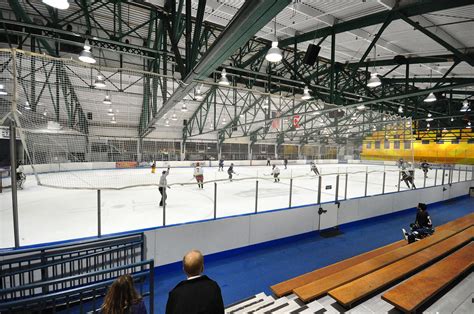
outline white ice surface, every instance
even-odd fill
[[[166,210],[166,225],[214,218],[214,184],[213,180],[217,180],[217,217],[222,217],[255,212],[256,181],[258,177],[258,212],[289,207],[290,178],[293,178],[292,206],[297,206],[317,203],[318,177],[310,173],[309,165],[290,165],[286,171],[281,165],[281,183],[274,183],[270,174],[272,168],[261,166],[235,167],[234,182],[228,182],[226,171],[218,173],[217,168],[204,167],[205,188],[201,190],[193,183],[193,168],[172,168],[168,180],[170,186]],[[97,235],[97,191],[61,189],[38,186],[34,177],[30,174],[26,181],[24,189],[18,191],[19,225],[21,246],[27,245],[93,236]],[[163,226],[163,208],[159,207],[160,195],[156,186],[147,186],[118,190],[101,190],[102,234],[107,234],[159,226]],[[368,165],[324,164],[318,166],[322,175],[321,202],[335,201],[336,176],[339,172],[339,199],[345,199],[346,173],[348,175],[347,198],[362,197],[365,193],[365,171],[369,170],[367,189],[367,195],[381,194],[384,166]],[[158,183],[162,169],[157,169],[156,174],[151,174],[150,169],[119,169],[115,170],[97,170],[42,174],[41,179],[42,183],[52,182],[57,183],[58,177],[63,180],[68,176],[73,180],[87,180],[101,178],[109,183],[113,180],[120,180],[120,184],[134,184],[142,180],[146,183]],[[13,225],[11,192],[7,188],[0,196],[0,248],[13,246]],[[398,191],[398,172],[396,167],[386,166],[385,193]],[[417,187],[423,187],[423,173],[416,169],[415,180]],[[435,174],[431,169],[425,186],[433,186]],[[441,171],[438,172],[437,185],[441,184]],[[453,182],[457,182],[458,174],[455,170]],[[403,181],[399,188],[406,191]],[[461,181],[464,181],[464,171],[461,175]],[[325,188],[331,184],[330,190]]]

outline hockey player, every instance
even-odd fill
[[[410,243],[414,242],[421,239],[433,234],[435,230],[432,225],[431,219],[427,210],[427,206],[423,203],[419,203],[417,207],[417,213],[415,223],[410,224],[411,233],[406,232],[406,230],[402,229],[403,234],[405,239]]]
[[[284,160],[284,169],[287,169],[288,161],[288,160],[286,157]]]
[[[26,179],[26,177],[24,173],[24,168],[21,161],[18,161],[18,166],[16,170],[17,188],[19,189],[23,189],[23,185]]]
[[[229,178],[229,179],[232,183],[233,175],[233,174],[237,174],[234,171],[233,166],[234,168],[234,164],[232,162],[231,164],[227,171]]]
[[[404,163],[405,163],[403,159],[404,158],[400,158],[397,162],[397,165],[399,169],[404,169]]]
[[[203,169],[201,168],[199,163],[196,163],[196,165],[194,169],[194,176],[198,184],[198,187],[202,189],[203,189]]]
[[[270,158],[267,158],[267,161],[266,166],[271,166]]]
[[[311,162],[311,170],[314,174],[315,172],[315,175],[319,176],[320,174],[318,169],[315,163],[316,162]]]
[[[151,173],[154,174],[155,174],[156,168],[156,163],[154,160],[151,166]]]
[[[280,173],[280,169],[274,164],[272,167],[272,174],[274,178],[274,183],[280,182],[280,178],[279,177]]]
[[[420,165],[421,168],[424,174],[424,178],[428,178],[427,174],[429,169],[431,169],[430,166],[430,165],[425,159]]]
[[[168,189],[167,180],[167,176],[169,175],[170,167],[171,166],[168,166],[166,171],[162,171],[162,174],[160,178],[159,184],[159,188],[158,188],[161,195],[161,198],[159,206],[164,206],[164,204],[166,204],[167,195],[166,190],[167,187]]]
[[[414,170],[405,169],[401,171],[401,181],[404,181],[409,189],[416,189],[416,187],[414,183]],[[411,183],[411,187],[410,185]]]
[[[219,161],[219,166],[218,171],[224,171],[224,159],[221,158]]]

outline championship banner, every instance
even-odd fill
[[[138,167],[138,162],[130,161],[122,161],[120,162],[116,162],[116,168],[134,168]]]
[[[299,121],[300,123],[300,117],[299,115],[295,115],[294,117],[293,115],[293,127],[296,128],[300,128]]]

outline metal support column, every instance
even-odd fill
[[[436,168],[435,173],[435,177],[434,186],[438,185],[437,184],[438,169],[439,168]]]
[[[368,182],[368,172],[366,168],[365,183],[365,192],[364,196],[367,196]]]
[[[18,211],[17,188],[16,171],[17,167],[16,162],[17,159],[16,154],[16,129],[13,120],[9,130],[10,136],[10,162],[11,168],[10,175],[11,179],[12,199],[13,222],[14,236],[14,243],[16,249],[20,246],[19,235],[19,226]]]
[[[442,181],[441,185],[444,185],[445,179],[445,168],[443,168],[442,177]]]
[[[339,194],[338,196],[339,192],[339,173],[336,177],[336,183],[335,198],[335,202],[338,202]]]
[[[259,212],[258,211],[258,180],[256,180],[256,188],[255,203],[255,213]]]
[[[97,231],[98,237],[101,237],[101,190],[97,190],[97,221],[98,233]]]
[[[290,181],[289,199],[289,208],[291,208],[292,202],[292,190],[293,182],[293,178],[291,178]]]
[[[398,184],[397,183],[398,189],[398,193],[400,191],[401,181],[401,171],[399,171]]]
[[[345,181],[345,194],[344,199],[347,200],[347,196],[348,182],[348,175],[347,170],[346,168]]]
[[[217,217],[217,182],[214,182],[214,219],[218,218]]]
[[[386,177],[386,173],[384,170],[383,175],[383,180],[382,191],[382,195],[386,194],[385,193],[385,187]]]
[[[167,188],[166,185],[163,190],[163,201],[164,199],[163,206],[163,226],[166,226],[166,208],[167,192],[166,193]]]
[[[322,180],[322,176],[319,176],[318,179],[318,188],[317,203],[320,204],[321,204],[321,190]]]

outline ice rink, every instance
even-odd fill
[[[214,205],[215,187],[217,187],[217,218],[255,212],[256,198],[256,185],[258,180],[258,203],[257,208],[259,212],[290,207],[290,183],[292,178],[291,207],[318,203],[318,193],[319,177],[311,173],[309,165],[289,165],[287,170],[281,165],[281,182],[275,184],[271,174],[271,167],[261,166],[236,166],[233,183],[227,179],[227,162],[223,172],[219,172],[217,167],[204,167],[204,179],[207,183],[201,191],[193,181],[193,168],[172,168],[168,178],[169,189],[166,210],[166,225],[177,224],[214,218]],[[97,190],[58,189],[37,185],[34,175],[28,175],[23,191],[18,190],[19,225],[21,246],[27,245],[93,236],[97,235]],[[61,180],[84,182],[90,181],[103,186],[132,185],[139,183],[150,185],[117,190],[101,190],[102,233],[107,234],[154,227],[163,225],[163,208],[159,206],[160,196],[157,186],[162,169],[158,167],[156,173],[152,175],[149,168],[96,170],[40,174],[42,184],[57,183]],[[393,192],[408,189],[403,182],[398,186],[399,170],[394,166],[354,164],[317,164],[321,174],[321,202],[330,202],[335,200],[337,175],[339,175],[338,199],[352,198]],[[0,196],[0,226],[1,232],[0,247],[13,247],[13,226],[11,192],[7,188]],[[435,171],[431,169],[425,182],[421,169],[415,169],[415,183],[418,188],[426,187],[442,184],[442,169],[435,176]],[[456,182],[471,179],[472,171],[453,170],[452,181]],[[448,183],[448,172],[445,172],[445,183]],[[383,185],[385,171],[385,186]]]

